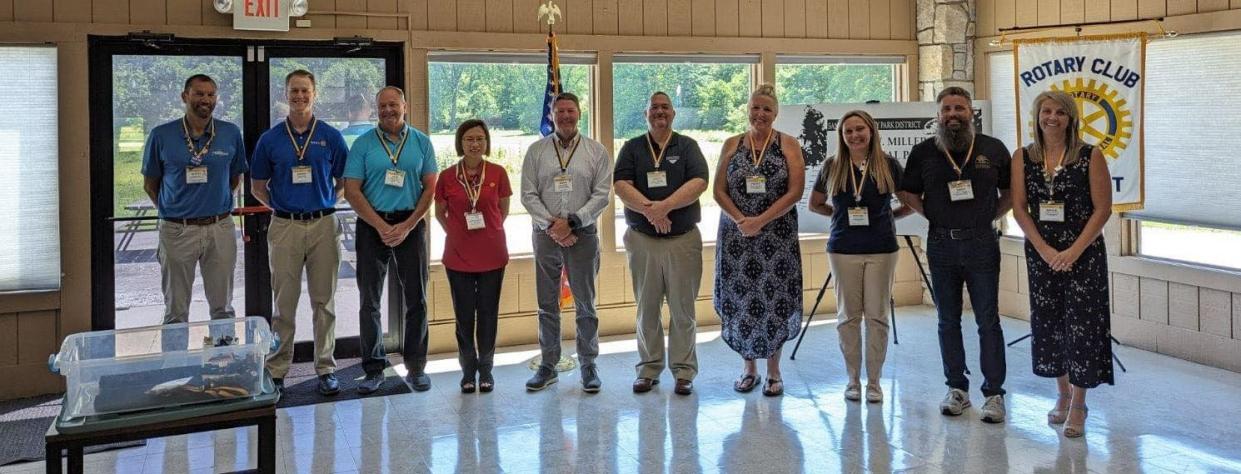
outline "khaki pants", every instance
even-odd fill
[[[165,221],[159,223],[158,259],[161,266],[161,287],[165,301],[164,324],[185,322],[189,321],[189,309],[196,268],[200,266],[203,280],[203,289],[209,306],[211,319],[231,318],[236,315],[232,306],[237,245],[232,218],[226,218],[210,225],[188,225]]]
[[[883,254],[860,254],[856,255],[829,253],[830,268],[836,279],[835,292],[837,300],[837,329],[850,383],[858,383],[862,356],[862,340],[861,327],[865,319],[865,359],[868,384],[879,384],[887,347],[889,322],[889,304],[893,279],[899,252]]]
[[[702,242],[699,230],[695,228],[685,234],[669,238],[656,238],[631,230],[625,231],[624,240],[632,277],[637,313],[637,338],[640,360],[636,367],[638,377],[656,379],[663,370],[665,361],[676,379],[693,380],[698,372],[695,335],[696,331],[695,303],[699,292],[702,270]],[[666,298],[670,310],[667,358],[665,360],[661,306]]]
[[[296,312],[301,293],[303,269],[306,275],[307,288],[312,309],[314,340],[315,367],[317,375],[332,374],[337,366],[334,358],[335,338],[335,317],[334,297],[339,269],[340,251],[337,221],[334,214],[307,221],[302,221],[273,217],[268,234],[271,273],[275,304],[272,321],[273,329],[279,338],[279,347],[268,357],[267,367],[273,378],[284,378],[292,360],[296,329]]]

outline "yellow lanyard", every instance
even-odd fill
[[[553,148],[556,154],[562,174],[566,173],[569,165],[570,164],[581,141],[580,134],[573,143],[573,146],[567,158],[567,159],[561,156],[560,149],[559,137],[553,137]]]
[[[753,139],[752,134],[746,133],[751,147],[751,157],[755,170],[757,171],[765,156],[765,152],[769,144],[775,129],[773,127],[769,132],[764,142],[761,150],[756,150]]]
[[[209,138],[201,149],[196,149],[194,142],[190,134],[187,118],[183,116],[182,124],[187,147],[191,157],[191,163],[195,166],[201,165],[204,156],[207,154],[216,134],[215,132],[214,119],[211,119],[205,132],[209,134]]]
[[[376,127],[375,131],[380,140],[381,145],[395,168],[397,164],[409,137],[408,129],[402,129],[401,141],[395,153],[395,155],[388,146],[387,141],[380,127]]]
[[[299,163],[304,159],[304,156],[309,147],[317,127],[317,121],[313,116],[311,119],[311,126],[304,145],[299,147],[288,119],[285,121],[286,131],[291,142]]]
[[[961,166],[957,165],[950,151],[946,148],[943,149],[946,157],[950,164],[953,168],[957,175],[959,180],[963,178],[963,170],[968,164],[972,157],[972,154],[976,140],[976,135],[972,140],[964,161]]]
[[[649,132],[646,136],[648,145],[648,149],[654,161],[654,165],[657,170],[660,168],[662,160],[667,149],[668,144],[672,138],[671,132],[667,138],[660,144],[660,148],[658,154],[655,152],[654,145],[651,139],[651,135]]]
[[[466,170],[464,166],[464,159],[458,163],[456,173],[457,180],[465,190],[470,204],[470,208],[471,212],[475,211],[478,202],[481,196],[482,185],[485,181],[486,171],[486,162],[484,159],[480,165],[480,171],[477,183],[468,180]]]
[[[869,172],[869,158],[862,164],[862,175],[860,183],[857,179],[853,169],[854,167],[851,162],[849,171],[850,181],[854,190],[855,204],[861,207],[862,203],[862,197],[863,191],[861,187],[865,185]]]

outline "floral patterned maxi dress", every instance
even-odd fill
[[[1036,375],[1046,377],[1068,376],[1071,384],[1090,389],[1103,383],[1114,384],[1110,332],[1110,315],[1107,258],[1103,236],[1099,236],[1087,248],[1067,272],[1054,272],[1027,239],[1025,247],[1029,283],[1033,370]],[[1054,178],[1054,197],[1046,182],[1043,164],[1029,159],[1029,148],[1025,150],[1024,170],[1028,209],[1042,237],[1056,250],[1068,249],[1081,233],[1094,210],[1090,192],[1089,170],[1093,147],[1083,147],[1077,160],[1065,166]],[[1056,201],[1064,204],[1064,222],[1045,222],[1040,219],[1038,203]]]
[[[769,358],[787,341],[797,336],[802,316],[802,273],[796,208],[768,223],[755,237],[744,237],[738,227],[728,215],[721,212],[717,238],[714,285],[714,307],[722,322],[722,339],[745,359]],[[788,166],[780,146],[780,135],[777,131],[756,171],[749,143],[744,138],[730,160],[727,171],[728,190],[730,198],[745,216],[756,216],[765,211],[788,190],[789,180]],[[766,193],[747,193],[746,178],[756,174],[766,178]]]

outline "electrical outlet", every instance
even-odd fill
[[[295,26],[299,28],[310,28],[312,25],[311,20],[307,19],[297,19],[295,22]]]

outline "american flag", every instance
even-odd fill
[[[560,77],[558,51],[557,38],[550,30],[547,39],[548,53],[547,82],[543,107],[542,119],[540,129],[542,136],[547,136],[554,132],[554,117],[553,113],[554,101],[556,95],[562,92]]]

